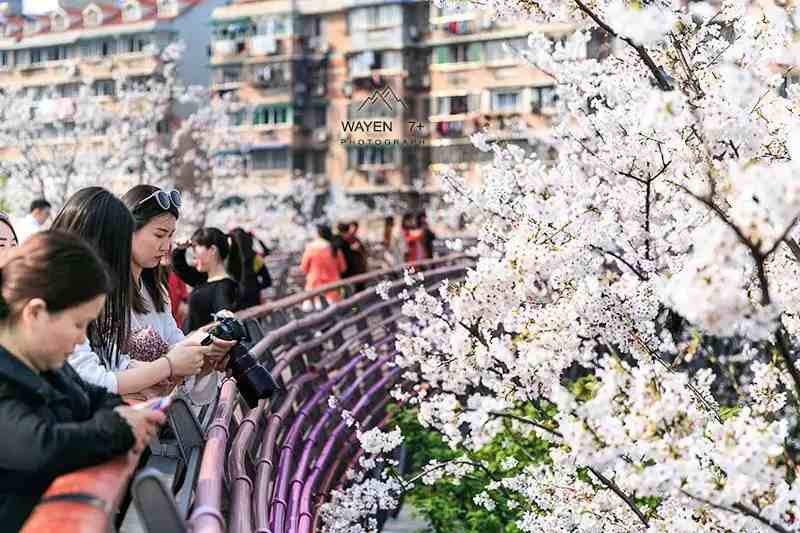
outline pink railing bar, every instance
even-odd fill
[[[214,416],[208,430],[207,442],[204,449],[196,491],[196,500],[190,521],[193,533],[221,533],[225,531],[225,521],[221,511],[223,480],[227,442],[229,437],[229,426],[238,392],[234,380],[228,379],[223,383]]]

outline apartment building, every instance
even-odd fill
[[[479,180],[479,168],[487,157],[470,145],[469,134],[483,128],[503,142],[534,143],[534,131],[547,128],[555,97],[552,79],[513,56],[508,47],[523,46],[529,32],[543,29],[557,40],[572,30],[568,24],[540,28],[528,23],[495,21],[471,12],[441,10],[428,1],[410,0],[381,1],[371,0],[234,0],[213,12],[212,62],[214,92],[235,97],[244,104],[233,133],[241,138],[249,176],[267,187],[279,187],[298,175],[328,181],[353,194],[399,194],[439,190],[435,176],[443,165],[453,164],[469,177]]]
[[[68,98],[77,95],[82,84],[90,84],[96,96],[114,96],[119,78],[142,80],[153,74],[157,64],[157,52],[169,43],[181,40],[187,43],[187,50],[179,67],[179,76],[188,84],[209,84],[211,72],[207,56],[207,45],[211,38],[211,28],[207,25],[213,9],[222,4],[224,0],[60,0],[57,9],[42,15],[23,15],[20,2],[7,2],[6,9],[0,16],[0,88],[26,90],[34,98],[41,98],[53,86],[58,96]]]

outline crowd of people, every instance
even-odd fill
[[[354,221],[338,223],[336,235],[328,225],[317,226],[317,237],[306,245],[301,262],[301,267],[306,276],[305,290],[309,291],[366,273],[369,268],[369,251],[358,235],[359,223]],[[430,259],[434,256],[433,243],[436,237],[428,225],[426,213],[407,213],[403,215],[399,233],[394,232],[394,217],[386,217],[384,224],[384,233],[383,246],[385,251],[382,263],[387,266]],[[341,300],[343,294],[338,290],[330,290],[323,295],[330,304]],[[306,305],[319,308],[322,304],[319,298]],[[355,291],[362,290],[366,286],[362,283],[354,283]]]
[[[15,225],[6,214],[0,214],[0,430],[5,438],[0,454],[0,519],[9,531],[18,530],[51,482],[59,475],[104,461],[133,449],[148,454],[148,443],[157,438],[165,419],[160,412],[129,405],[145,406],[177,388],[197,406],[214,400],[228,353],[236,343],[212,337],[212,343],[205,343],[217,316],[260,304],[272,280],[265,264],[266,246],[245,229],[237,228],[227,233],[216,227],[199,228],[187,241],[173,242],[180,219],[182,202],[180,192],[140,184],[119,197],[101,187],[86,187],[72,196],[45,229],[52,207],[44,199],[32,202],[29,215]],[[317,237],[307,244],[301,263],[309,290],[368,272],[369,252],[358,235],[358,222],[338,223],[335,234],[329,226],[318,226]],[[403,216],[399,242],[387,242],[385,248],[397,250],[396,261],[414,261],[432,257],[432,235],[423,214]],[[340,300],[341,292],[333,289],[323,296],[332,302]]]
[[[216,313],[231,312],[260,303],[261,291],[271,283],[262,258],[254,251],[254,236],[239,228],[226,234],[217,228],[201,228],[186,243],[172,243],[180,217],[181,193],[141,184],[119,197],[100,187],[83,188],[70,198],[45,231],[50,205],[40,200],[31,205],[27,238],[17,231],[8,215],[0,215],[0,314],[0,431],[4,431],[4,445],[0,453],[0,517],[6,531],[18,530],[55,476],[102,462],[133,449],[149,454],[148,442],[157,437],[165,416],[147,408],[150,402],[178,387],[198,406],[214,400],[226,355],[236,343],[215,338],[205,346]],[[187,300],[188,309],[179,328],[173,297]],[[186,250],[191,249],[195,260],[187,261]],[[144,408],[130,407],[139,401]]]

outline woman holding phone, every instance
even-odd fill
[[[63,232],[47,231],[32,236],[20,247],[0,254],[0,433],[3,445],[0,449],[0,520],[4,531],[18,531],[54,478],[72,471],[104,462],[133,448],[141,451],[165,420],[163,413],[151,409],[137,410],[125,405],[120,396],[84,382],[70,366],[64,364],[75,346],[86,339],[88,326],[97,319],[113,289],[113,281],[98,254],[79,238]]]

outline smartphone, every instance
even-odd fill
[[[134,408],[139,409],[147,409],[148,407],[152,410],[158,410],[156,411],[166,412],[170,407],[174,397],[174,393],[152,400],[135,405]]]

